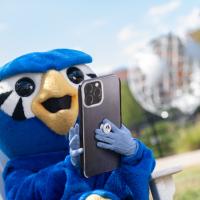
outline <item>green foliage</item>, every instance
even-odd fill
[[[123,81],[121,83],[121,88],[122,108],[122,119],[124,124],[129,128],[133,126],[133,124],[136,125],[140,124],[142,121],[144,117],[144,113],[143,110],[133,97],[128,87],[128,86],[127,82]]]
[[[189,124],[189,122],[186,126],[182,127],[178,126],[175,122],[171,122],[164,121],[160,122],[157,122],[153,130],[152,126],[151,126],[143,130],[140,138],[143,142],[153,150],[156,157],[160,157],[160,154],[158,150],[158,144],[156,144],[156,141],[154,136],[154,132],[156,129],[156,131],[162,152],[162,156],[166,156],[174,154],[179,153],[185,152],[193,150],[200,149],[200,123],[197,122],[193,124]]]
[[[178,139],[175,143],[174,145],[175,147],[175,151],[178,153],[192,150],[199,149],[200,149],[200,123],[195,123],[197,124],[192,124],[188,126],[185,128],[181,128],[178,133]]]
[[[160,121],[162,122],[157,122],[156,124],[144,129],[142,132],[140,139],[149,147],[153,150],[155,157],[159,157],[161,156],[160,153],[162,153],[162,156],[166,156],[170,155],[174,153],[174,148],[173,143],[174,145],[174,139],[175,141],[177,136],[176,131],[176,127],[177,129],[176,124],[165,121]],[[159,152],[158,146],[158,142],[159,142],[161,150],[161,152]],[[156,141],[156,137],[154,135],[156,131],[158,141]]]

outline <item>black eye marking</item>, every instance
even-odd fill
[[[17,121],[23,120],[27,119],[26,118],[24,114],[24,111],[22,103],[22,98],[20,98],[18,102],[12,115],[12,118],[15,120],[19,120]]]
[[[15,89],[18,95],[22,97],[27,97],[29,96],[34,92],[35,88],[35,84],[32,79],[28,78],[29,77],[25,77],[20,79],[16,82],[15,87]]]
[[[0,107],[10,95],[12,92],[13,91],[8,91],[10,92],[7,92],[0,94]]]
[[[84,79],[84,75],[82,71],[79,69],[75,67],[70,67],[72,68],[68,68],[66,72],[67,75],[70,81],[76,84],[77,84],[81,83]]]
[[[95,74],[87,74],[87,76],[89,76],[91,78],[96,78],[98,76]]]

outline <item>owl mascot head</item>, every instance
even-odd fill
[[[69,49],[57,49],[52,51],[31,53],[20,57],[14,60],[0,68],[0,148],[9,158],[13,158],[22,156],[66,150],[68,147],[68,143],[65,136],[77,120],[78,114],[78,87],[82,81],[96,76],[86,64],[89,63],[93,60],[90,56],[83,52]]]

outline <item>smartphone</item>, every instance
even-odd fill
[[[102,121],[106,118],[113,122],[116,126],[121,127],[121,88],[120,79],[115,75],[108,75],[86,80],[79,86],[79,105],[80,127],[80,145],[83,149],[83,153],[81,156],[81,165],[82,171],[85,177],[89,177],[114,170],[119,166],[120,155],[110,150],[100,149],[102,148],[97,147],[97,141],[95,138],[95,130],[100,128]]]

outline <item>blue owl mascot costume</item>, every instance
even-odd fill
[[[68,49],[58,49],[46,52],[38,52],[32,53],[19,57],[0,68],[0,146],[1,150],[9,159],[4,169],[3,176],[6,196],[6,200],[94,200],[100,199],[125,200],[131,199],[138,200],[145,200],[149,198],[149,189],[148,187],[150,175],[156,164],[151,151],[143,143],[136,139],[132,138],[130,131],[124,126],[120,128],[116,127],[109,119],[105,119],[102,123],[110,123],[112,128],[112,134],[106,134],[99,129],[95,130],[95,135],[98,147],[119,153],[121,155],[120,166],[115,170],[87,178],[82,175],[79,162],[80,155],[83,151],[79,145],[78,102],[78,87],[81,83],[84,80],[96,77],[94,73],[86,64],[91,62],[92,58],[87,54],[80,51]]]

